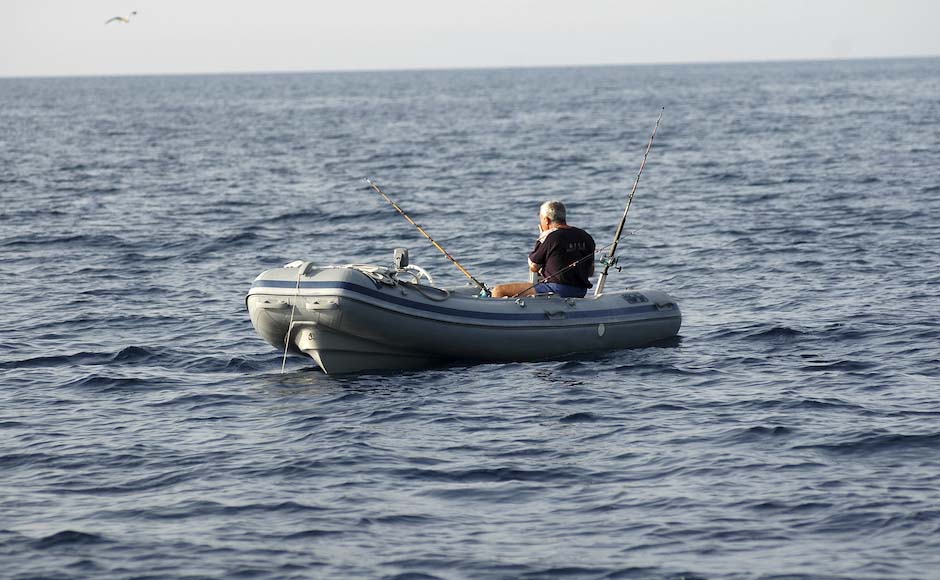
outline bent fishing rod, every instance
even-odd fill
[[[624,212],[616,232],[609,254],[600,260],[604,265],[604,269],[598,280],[595,290],[595,297],[602,294],[607,276],[610,268],[616,263],[617,259],[615,255],[628,213],[630,209],[639,183],[640,177],[646,164],[648,156],[652,147],[654,138],[660,124],[664,111],[663,107],[656,122],[634,183]]]
[[[400,208],[375,182],[370,179],[364,180],[391,205],[400,214],[434,245],[449,260],[465,275],[484,292],[486,296],[490,296],[491,292],[483,283],[479,281],[472,275],[419,225]]]

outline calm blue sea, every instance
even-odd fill
[[[940,59],[898,60],[509,70],[35,79],[0,79],[0,576],[13,579],[143,578],[634,579],[940,579]],[[477,277],[488,284],[523,279],[539,202],[554,197],[568,202],[569,220],[609,244],[661,106],[666,111],[627,223],[622,272],[611,275],[607,289],[644,285],[676,295],[685,313],[679,340],[664,346],[525,364],[460,365],[413,372],[332,377],[298,357],[280,374],[281,354],[254,334],[243,303],[251,281],[261,271],[299,258],[320,263],[387,263],[398,245],[445,284],[462,284],[463,275],[361,180],[370,176]]]

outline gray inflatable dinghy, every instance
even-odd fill
[[[571,354],[643,346],[675,336],[681,326],[681,312],[675,300],[665,292],[654,290],[626,290],[579,298],[563,298],[552,294],[514,299],[479,297],[477,288],[467,286],[456,288],[439,288],[425,269],[412,265],[403,268],[361,265],[319,266],[300,261],[263,272],[254,281],[245,301],[253,326],[262,338],[285,352],[310,355],[324,372],[331,374],[376,370],[420,368],[455,361],[493,362],[525,361],[560,357]]]

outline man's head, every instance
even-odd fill
[[[540,217],[540,223],[543,218],[546,218],[554,224],[566,225],[566,208],[562,202],[553,200],[544,202],[540,207],[539,215]]]

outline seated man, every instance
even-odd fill
[[[541,282],[534,285],[526,282],[499,284],[492,289],[493,298],[527,296],[552,292],[563,297],[584,297],[588,288],[592,286],[589,280],[594,271],[594,259],[595,243],[592,237],[583,230],[567,225],[565,206],[559,201],[547,201],[541,205],[539,213],[539,226],[541,234],[532,253],[528,254],[530,271],[541,273]]]

